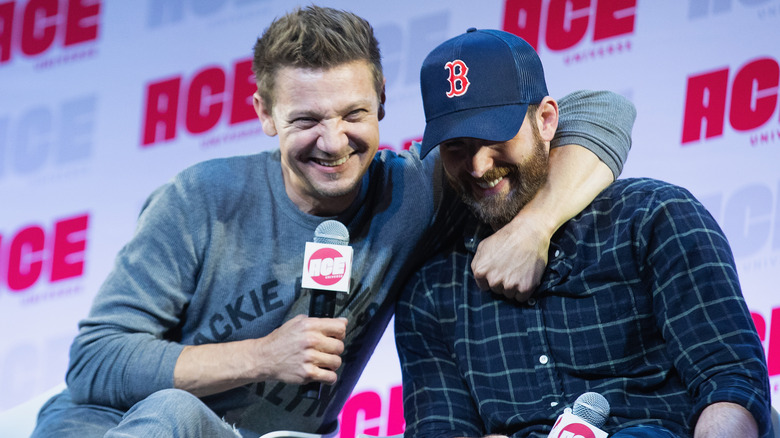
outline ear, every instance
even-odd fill
[[[558,104],[552,97],[546,96],[539,105],[539,107],[536,120],[539,128],[539,133],[544,141],[551,141],[557,129],[559,117]]]
[[[386,79],[383,79],[383,84],[382,89],[380,95],[380,99],[378,111],[378,120],[380,121],[384,118],[385,114],[385,106],[384,106],[386,99],[385,87]]]
[[[273,136],[277,135],[277,131],[275,125],[270,109],[264,104],[263,100],[257,92],[253,96],[253,102],[254,108],[259,119],[264,133],[269,136]]]

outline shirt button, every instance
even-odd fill
[[[546,365],[549,361],[549,360],[548,356],[544,355],[541,355],[539,358],[539,362],[544,365]]]
[[[561,252],[559,249],[556,249],[554,253],[554,257],[556,258],[560,256]]]
[[[551,407],[555,407],[560,403],[556,402],[551,402],[550,405]]]
[[[527,301],[528,305],[533,306],[537,303],[537,300],[534,298],[529,298]]]

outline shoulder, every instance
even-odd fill
[[[190,182],[194,184],[212,184],[229,183],[239,181],[243,178],[251,177],[256,174],[264,172],[274,160],[274,155],[278,156],[278,151],[269,151],[251,155],[232,156],[230,157],[212,159],[195,164],[181,171],[175,178],[175,180]]]
[[[435,161],[434,160],[422,159],[419,154],[419,150],[414,146],[407,150],[397,151],[386,149],[378,151],[374,158],[372,165],[373,170],[384,170],[389,172],[408,171],[421,171],[425,168],[427,163]]]
[[[275,151],[256,154],[213,159],[197,163],[183,170],[176,175],[166,184],[157,189],[150,198],[155,199],[160,199],[167,203],[180,204],[189,208],[200,208],[210,205],[220,208],[224,208],[234,204],[246,201],[248,196],[254,196],[269,191],[259,189],[267,186],[267,176],[269,170],[278,159],[274,159]]]
[[[684,188],[668,182],[651,178],[623,178],[615,181],[609,186],[607,190],[612,190],[621,193],[626,193],[635,192],[647,194],[651,193],[668,194],[686,194],[690,196],[689,192]]]
[[[369,170],[370,183],[374,188],[375,192],[381,192],[385,195],[392,193],[396,199],[392,202],[407,202],[431,198],[431,193],[439,193],[441,189],[440,185],[441,181],[440,169],[437,152],[430,153],[422,160],[416,147],[410,149],[398,152],[390,150],[381,150],[376,154]]]
[[[611,226],[652,227],[658,224],[660,219],[663,223],[686,221],[695,218],[697,223],[705,222],[708,227],[715,227],[708,211],[687,189],[667,182],[649,178],[627,178],[616,180],[596,197],[593,202],[576,217],[574,222],[582,224],[596,223],[603,227]]]
[[[628,178],[616,180],[601,193],[596,199],[596,201],[607,199],[620,200],[633,204],[644,205],[674,201],[697,202],[695,197],[685,188],[660,180],[649,178]]]
[[[649,239],[662,239],[664,235],[678,235],[681,231],[691,235],[698,233],[710,235],[714,232],[720,235],[724,234],[719,225],[704,205],[687,189],[667,182],[646,178],[630,178],[616,181],[599,195],[583,214],[583,219],[591,215],[599,226],[630,230],[634,233],[642,234]]]
[[[255,185],[260,180],[265,179],[268,172],[276,166],[280,166],[278,151],[268,151],[262,153],[213,159],[198,163],[180,172],[174,179],[175,183],[198,188],[207,192],[218,192],[222,195]]]

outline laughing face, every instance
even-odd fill
[[[357,196],[361,181],[378,149],[379,139],[378,127],[380,98],[377,93],[371,67],[367,61],[356,61],[325,69],[313,69],[285,67],[276,73],[272,108],[266,108],[257,94],[253,100],[265,134],[279,136],[283,177],[287,195],[303,212],[321,216],[335,215],[345,210]]]
[[[532,199],[546,181],[548,168],[548,146],[541,137],[537,125],[528,117],[515,137],[505,142],[494,143],[472,138],[456,138],[444,142],[439,146],[442,163],[450,183],[458,192],[465,203],[486,223],[497,229],[502,227],[514,218],[524,205]]]

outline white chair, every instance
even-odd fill
[[[0,412],[0,436],[7,438],[29,438],[35,426],[38,412],[43,404],[47,401],[54,395],[64,390],[66,386],[64,382],[31,399],[6,411]]]

